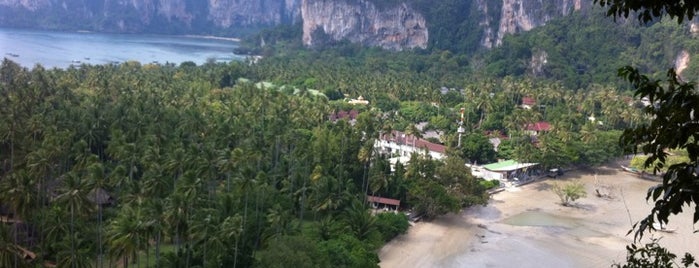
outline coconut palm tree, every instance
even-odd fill
[[[161,252],[162,236],[166,227],[165,209],[165,201],[161,198],[156,197],[148,199],[148,200],[143,208],[144,220],[147,223],[145,227],[144,234],[147,238],[146,243],[146,263],[149,263],[149,255],[150,251],[148,248],[150,245],[149,240],[154,238],[155,248],[155,261],[156,265],[160,265]]]
[[[26,220],[37,205],[38,194],[36,188],[36,182],[28,174],[25,170],[19,170],[0,180],[0,203],[8,205],[15,215],[18,220]]]
[[[107,178],[103,164],[96,159],[87,167],[89,194],[88,198],[92,200],[96,205],[98,212],[97,246],[98,248],[97,262],[96,266],[101,268],[103,265],[103,236],[102,238],[103,230],[102,231],[103,224],[103,207],[108,200],[103,200],[108,197],[103,195],[103,193],[109,194],[106,191],[108,184]]]
[[[143,236],[142,225],[142,220],[139,216],[139,213],[133,207],[126,205],[120,209],[120,212],[117,217],[110,222],[107,231],[107,242],[109,246],[109,253],[112,258],[116,260],[120,260],[122,265],[127,268],[131,262],[137,261],[138,252],[142,245],[143,245],[147,242]]]
[[[588,144],[597,140],[597,130],[596,125],[590,122],[586,123],[588,124],[583,125],[583,126],[580,132],[581,139],[584,143]]]
[[[241,215],[237,214],[233,216],[229,216],[225,218],[218,229],[216,236],[220,238],[225,241],[235,241],[234,248],[234,262],[232,267],[237,267],[237,257],[239,253],[239,241],[243,232],[243,219]]]
[[[81,217],[87,214],[91,211],[92,207],[88,198],[89,188],[89,181],[85,179],[80,178],[75,173],[69,172],[62,177],[62,184],[60,188],[61,194],[58,195],[57,202],[68,208],[70,215],[70,245],[71,257],[77,257],[77,242],[75,238],[76,231],[75,230],[77,225],[75,221],[76,217]]]
[[[69,252],[62,251],[58,252],[56,266],[59,267],[86,268],[92,268],[93,264],[93,260],[91,257],[91,252],[92,248],[91,241],[86,240],[80,232],[75,232],[77,233],[70,234],[61,241],[60,240],[58,245],[60,248],[75,247],[76,249]]]
[[[22,263],[25,259],[21,257],[21,248],[13,241],[15,240],[12,236],[8,225],[2,224],[0,227],[0,267],[24,267],[24,264]]]
[[[372,216],[366,208],[358,201],[354,201],[352,205],[345,210],[346,214],[345,219],[350,230],[354,235],[356,237],[361,240],[367,239],[376,229],[375,222],[376,224],[376,218]]]

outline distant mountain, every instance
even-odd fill
[[[300,0],[131,0],[127,1],[121,0],[0,0],[0,26],[69,30],[85,30],[105,32],[144,33],[173,33],[239,35],[246,31],[283,24],[294,24],[300,20]]]
[[[48,29],[135,33],[241,35],[272,27],[276,37],[296,40],[309,47],[330,45],[346,42],[394,50],[423,49],[430,51],[449,51],[458,57],[459,65],[473,71],[498,77],[509,76],[531,76],[562,81],[572,87],[595,82],[615,80],[614,71],[622,64],[634,64],[650,72],[659,73],[673,66],[684,70],[689,77],[699,77],[699,62],[691,59],[699,53],[699,46],[695,36],[699,31],[696,22],[678,26],[674,24],[656,23],[640,27],[634,20],[614,22],[603,15],[603,11],[588,0],[298,0],[127,0],[0,0],[0,26]],[[270,38],[258,38],[257,43],[274,43]]]
[[[480,66],[483,73],[496,77],[513,76],[527,76],[562,82],[567,88],[578,89],[594,83],[614,83],[620,80],[616,75],[616,69],[626,65],[632,65],[656,77],[663,77],[669,68],[674,68],[687,79],[696,80],[699,76],[699,44],[697,40],[698,28],[695,22],[685,23],[679,26],[674,20],[666,20],[643,25],[632,19],[615,21],[607,17],[602,10],[597,9],[586,12],[577,12],[564,18],[551,21],[547,25],[533,29],[525,33],[505,36],[500,46],[475,57],[480,60],[472,60],[472,69]]]
[[[79,0],[0,0],[0,26],[69,30],[84,30],[108,32],[145,33],[178,33],[238,35],[248,31],[278,25],[290,25],[303,22],[303,42],[309,46],[322,43],[322,39],[343,40],[395,50],[426,47],[473,49],[482,47],[489,48],[500,44],[504,35],[530,30],[551,20],[590,6],[589,1],[575,0],[554,0],[550,1],[532,0],[365,0],[129,0],[105,0],[101,1]]]

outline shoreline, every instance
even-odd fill
[[[209,35],[182,35],[183,37],[192,38],[207,39],[214,40],[218,40],[236,42],[241,42],[241,39],[239,38],[229,37],[225,37]]]
[[[408,233],[399,236],[379,250],[380,267],[511,267],[514,262],[519,267],[607,267],[616,262],[625,261],[627,245],[633,242],[633,234],[626,235],[634,223],[640,220],[648,214],[652,205],[645,201],[646,190],[657,183],[640,179],[619,170],[612,165],[595,170],[577,170],[568,172],[560,179],[541,179],[527,185],[507,189],[492,196],[487,206],[469,207],[460,213],[443,216],[429,222],[419,222],[409,229]],[[647,242],[650,237],[662,237],[660,244],[679,256],[686,252],[699,253],[699,244],[695,243],[693,234],[692,213],[685,213],[670,217],[670,227],[677,228],[677,232],[672,234],[655,232],[644,234],[642,242]],[[554,183],[565,183],[579,180],[585,184],[588,196],[577,201],[577,207],[565,207],[558,204],[558,197],[549,190]],[[611,198],[601,198],[594,195],[597,189],[609,191]]]

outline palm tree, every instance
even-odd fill
[[[588,122],[587,124],[583,125],[583,126],[580,133],[581,137],[581,139],[584,143],[588,144],[597,140],[597,131],[595,124]]]
[[[366,208],[362,205],[355,201],[351,206],[346,209],[346,220],[350,230],[358,239],[363,240],[367,239],[375,229],[376,218],[372,216]]]
[[[480,118],[478,122],[478,127],[480,128],[482,124],[485,119],[487,113],[488,113],[492,110],[493,106],[493,101],[489,92],[484,92],[481,94],[479,94],[476,100],[476,108],[480,113]]]
[[[188,207],[182,195],[178,194],[173,194],[166,199],[165,220],[171,232],[176,246],[176,250],[179,251],[181,247],[183,237],[184,237],[188,228]]]
[[[513,133],[520,133],[526,126],[529,120],[528,119],[525,110],[521,109],[517,109],[511,114],[506,117],[505,125],[508,129],[508,133],[511,138]]]
[[[138,163],[139,157],[136,144],[132,142],[126,142],[126,134],[119,130],[116,130],[111,133],[112,138],[109,143],[107,150],[107,153],[116,160],[126,164],[126,168],[128,175],[128,182],[134,181],[134,176],[137,169],[136,163]]]
[[[277,238],[287,234],[292,231],[292,216],[289,212],[289,210],[283,207],[279,204],[275,204],[275,205],[268,209],[267,217],[267,221],[270,226],[268,236],[271,237]]]
[[[77,257],[75,234],[75,225],[76,227],[75,219],[76,215],[79,217],[88,213],[91,209],[90,202],[88,198],[89,188],[88,181],[80,178],[76,175],[72,173],[67,173],[63,178],[61,190],[61,194],[57,198],[58,202],[68,208],[70,215],[70,219],[71,257]]]
[[[92,268],[93,261],[90,257],[91,245],[90,246],[91,241],[85,240],[81,233],[77,232],[73,234],[71,234],[62,241],[57,245],[62,248],[75,246],[78,250],[65,253],[67,252],[59,252],[57,255],[57,261],[56,266],[59,267],[90,268]]]
[[[155,261],[156,265],[160,265],[160,255],[162,239],[162,235],[164,231],[166,222],[164,200],[156,197],[154,198],[148,199],[143,209],[144,213],[144,222],[146,222],[147,229],[143,230],[147,238],[146,243],[146,247],[149,247],[150,244],[147,242],[151,236],[155,235]],[[146,263],[149,263],[149,251],[147,248],[146,253]]]
[[[242,230],[241,222],[242,218],[238,215],[231,217],[222,218],[221,212],[211,208],[199,210],[196,217],[197,220],[193,221],[190,232],[192,236],[194,245],[199,249],[202,254],[202,267],[219,267],[223,265],[222,261],[226,255],[231,254],[227,251],[230,246],[230,241],[235,241],[239,239],[239,235]]]
[[[21,263],[19,262],[24,260],[21,256],[21,248],[17,244],[12,236],[8,225],[2,224],[0,227],[0,267],[18,267]]]
[[[36,182],[23,170],[18,170],[0,181],[0,202],[9,206],[19,220],[25,220],[30,216],[30,212],[35,208],[37,204],[38,194],[36,190]]]
[[[136,261],[139,248],[147,242],[142,235],[141,225],[139,221],[141,221],[136,210],[130,206],[126,205],[121,208],[117,218],[111,221],[107,231],[107,239],[109,246],[109,250],[110,256],[114,259],[120,259],[124,267],[127,268],[131,262]]]
[[[166,172],[172,177],[173,181],[172,185],[175,186],[177,181],[184,171],[188,166],[188,159],[187,154],[182,144],[176,144],[169,147],[167,151],[166,161],[164,165]]]
[[[103,267],[103,245],[102,236],[103,232],[102,228],[103,224],[103,207],[108,200],[103,200],[107,198],[104,194],[108,185],[104,167],[100,161],[93,155],[95,158],[87,168],[89,194],[88,198],[92,200],[96,204],[98,212],[98,218],[97,241],[98,248],[97,263],[97,267]]]
[[[237,258],[239,249],[238,242],[243,232],[243,221],[242,217],[238,214],[226,217],[221,224],[216,235],[225,241],[236,241],[234,247],[234,259],[233,268],[237,267]]]
[[[565,143],[569,142],[572,138],[573,134],[570,130],[571,129],[565,125],[570,122],[565,122],[562,120],[554,123],[553,130],[556,135],[558,139]]]

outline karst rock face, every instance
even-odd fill
[[[484,41],[483,45],[487,47],[499,46],[502,40],[505,35],[529,30],[544,25],[550,20],[568,15],[574,11],[589,7],[591,1],[582,2],[582,0],[502,0],[502,7],[500,12],[500,18],[498,22],[492,24],[488,21],[488,25],[497,26],[497,28],[493,28],[487,27],[484,40],[491,40],[489,41]],[[483,2],[489,0],[477,0],[480,2],[479,6],[487,7]],[[484,21],[491,19],[485,15]]]
[[[312,46],[318,42],[318,33],[322,32],[321,36],[335,40],[348,40],[355,43],[360,43],[370,46],[377,46],[394,50],[399,50],[407,48],[427,48],[428,34],[425,17],[405,3],[390,8],[380,9],[370,2],[366,1],[348,1],[304,0],[301,7],[303,22],[303,41],[305,45]]]
[[[0,26],[71,30],[86,30],[110,32],[187,33],[223,33],[235,29],[257,29],[279,25],[292,25],[303,23],[303,42],[311,47],[327,39],[337,41],[344,40],[369,46],[377,46],[393,50],[417,48],[427,48],[429,40],[430,23],[422,12],[412,5],[410,0],[385,2],[380,3],[375,0],[99,0],[0,0]],[[591,6],[590,1],[574,0],[472,0],[468,3],[477,13],[463,11],[465,16],[478,16],[479,23],[471,31],[480,32],[482,46],[489,48],[500,45],[505,35],[528,30],[545,24],[551,20]]]
[[[347,40],[364,44],[370,46],[378,46],[389,49],[397,50],[409,48],[425,48],[428,44],[429,38],[428,23],[424,15],[410,5],[408,1],[388,7],[377,8],[373,1],[361,0],[304,0],[301,5],[301,10],[304,36],[302,41],[308,46],[313,46],[317,41],[315,37],[320,32],[324,33],[326,37],[335,40]],[[474,0],[471,4],[474,9],[478,10],[479,22],[478,27],[471,30],[482,32],[482,46],[489,48],[500,45],[505,35],[529,30],[545,24],[550,20],[570,14],[574,11],[589,8],[590,4],[581,0],[502,0],[499,4],[485,3],[492,0]],[[501,10],[487,10],[495,5]]]
[[[300,19],[300,8],[301,0],[0,0],[0,25],[42,28],[73,29],[82,27],[83,30],[91,30],[111,32],[180,32],[195,33],[204,29],[211,31],[233,28],[255,28],[268,27],[283,24],[296,24]],[[48,21],[41,19],[41,15],[46,15],[56,21]]]

